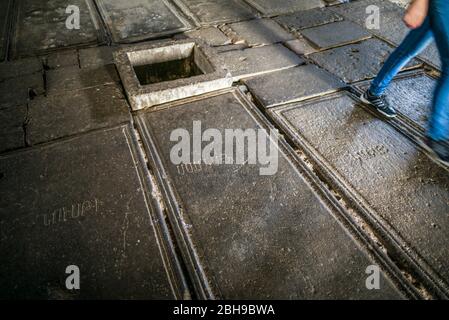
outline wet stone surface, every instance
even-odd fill
[[[291,14],[279,16],[273,19],[276,21],[287,29],[293,31],[297,31],[302,29],[314,27],[326,24],[343,20],[342,16],[339,15],[332,11],[328,8],[316,8],[314,9],[299,11]]]
[[[194,19],[201,25],[217,25],[221,23],[239,21],[252,19],[257,17],[256,12],[249,7],[244,1],[238,0],[228,0],[224,1],[220,0],[174,0],[187,9],[192,14]]]
[[[320,49],[324,49],[342,45],[366,39],[372,36],[362,28],[356,24],[348,21],[341,21],[307,29],[300,31],[301,34],[318,48]]]
[[[129,0],[125,1],[119,0],[97,0],[97,3],[114,41],[118,43],[123,42],[128,42],[147,39],[180,32],[187,30],[190,26],[188,22],[165,0]]]
[[[12,0],[5,0],[0,2],[0,62],[4,60],[6,56],[7,45],[8,37],[8,31],[9,13],[9,9],[12,3]]]
[[[234,79],[238,79],[283,69],[303,64],[305,61],[294,53],[282,45],[278,44],[279,45],[274,45],[248,49],[244,50],[238,50],[226,52],[220,54],[221,58],[224,59],[225,66],[231,73]]]
[[[248,79],[243,82],[248,87],[250,91],[263,106],[267,108],[280,104],[303,99],[336,91],[346,85],[343,82],[328,72],[313,65],[305,65]]]
[[[43,65],[41,59],[37,58],[25,58],[27,59],[22,59],[9,62],[0,63],[0,82],[5,80],[22,76],[29,75],[35,73],[43,73]]]
[[[424,74],[401,78],[393,81],[386,92],[386,100],[401,113],[411,120],[424,130],[428,127],[429,117],[431,113],[432,107],[433,94],[436,87],[437,81],[433,78]],[[365,90],[370,86],[368,84],[360,86],[361,90]]]
[[[38,0],[24,0],[19,2],[19,16],[16,23],[16,32],[13,44],[13,48],[14,56],[29,56],[44,51],[65,47],[69,47],[82,45],[95,44],[102,41],[101,31],[96,28],[99,22],[95,11],[91,12],[89,8],[93,5],[90,0],[72,0],[70,4],[77,6],[80,10],[80,21],[82,21],[82,32],[75,29],[68,29],[66,26],[66,20],[70,14],[66,14],[67,1],[63,0],[44,1]]]
[[[0,253],[2,257],[0,271],[4,276],[0,278],[0,298],[68,299],[172,299],[173,297],[150,218],[149,209],[144,198],[144,188],[138,173],[133,144],[127,127],[120,127],[35,149],[0,157],[0,220],[1,230]],[[76,265],[80,271],[80,290],[70,291],[66,289],[66,267]]]
[[[394,49],[387,44],[377,39],[369,39],[360,43],[348,45],[309,55],[309,57],[319,65],[348,83],[374,78],[380,70],[383,64]],[[407,65],[407,68],[420,65],[418,61],[414,60]]]
[[[275,1],[267,0],[245,0],[265,15],[268,16],[283,14],[296,11],[306,10],[319,7],[324,7],[325,3],[320,0],[279,0]]]
[[[258,19],[254,20],[236,23],[229,25],[229,26],[235,34],[234,42],[243,41],[250,46],[264,45],[277,43],[289,41],[294,39],[293,35],[289,33],[271,19]]]
[[[27,139],[30,144],[36,144],[100,128],[113,126],[130,120],[129,108],[123,95],[119,89],[114,86],[106,86],[76,91],[69,91],[64,94],[45,97],[39,97],[31,101],[29,105],[29,119],[27,127],[28,134]]]
[[[51,69],[56,69],[64,67],[72,67],[74,66],[79,67],[79,58],[77,50],[72,50],[68,51],[56,52],[49,55],[45,58],[45,62],[46,68]]]
[[[188,233],[208,278],[219,297],[226,299],[267,298],[275,299],[322,298],[400,298],[401,296],[386,278],[382,278],[382,289],[369,291],[365,287],[365,268],[373,263],[335,219],[287,158],[284,152],[280,150],[277,174],[270,176],[260,176],[260,165],[174,165],[170,159],[170,152],[175,143],[170,141],[170,135],[176,128],[185,128],[191,135],[193,121],[201,121],[202,129],[215,128],[224,136],[224,130],[229,128],[256,129],[261,127],[234,94],[226,93],[218,96],[139,115],[157,147],[167,176],[165,182],[170,181],[174,187],[183,213],[176,211],[172,218],[184,221],[173,225],[190,227],[175,232]]]
[[[275,109],[274,114],[284,125],[292,129],[299,138],[310,144],[317,154],[323,157],[326,166],[357,191],[357,197],[363,198],[373,210],[393,227],[411,248],[448,283],[449,277],[449,247],[441,244],[449,242],[449,235],[447,231],[449,227],[449,176],[446,171],[435,164],[404,136],[400,134],[387,123],[371,115],[355,104],[351,98],[343,94],[340,96],[327,98],[320,101],[292,105]]]

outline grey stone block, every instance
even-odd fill
[[[377,229],[381,228],[389,233],[390,239],[406,250],[405,256],[412,257],[421,269],[429,270],[434,283],[449,282],[449,247],[441,244],[449,242],[449,236],[446,231],[449,227],[449,176],[445,170],[434,163],[425,155],[407,138],[396,131],[391,125],[367,112],[346,95],[342,94],[316,101],[291,105],[274,109],[273,113],[278,122],[291,134],[291,138],[305,148],[323,168],[326,177],[333,176],[332,181],[342,187],[356,203],[363,203],[370,211],[378,225],[373,227]]]
[[[44,78],[42,73],[36,73],[29,75],[25,75],[10,79],[0,82],[0,108],[12,106],[22,105],[26,104],[31,96],[37,95],[41,95],[45,93]]]
[[[125,1],[119,0],[97,0],[98,6],[115,43],[123,43],[139,41],[173,34],[184,31],[189,29],[191,25],[175,8],[169,1],[163,0],[129,0]]]
[[[244,80],[244,84],[248,87],[250,91],[263,106],[267,108],[294,101],[297,101],[337,91],[345,86],[343,82],[331,74],[313,65],[306,65],[282,71],[272,73]]]
[[[387,44],[377,39],[370,39],[357,44],[353,44],[309,55],[309,58],[328,71],[339,77],[347,83],[351,83],[375,77],[388,57],[392,53],[393,48]],[[419,61],[413,60],[408,64],[406,68],[410,68],[419,66]]]
[[[29,105],[29,122],[27,126],[28,135],[27,137],[30,144],[36,144],[96,129],[113,126],[130,120],[129,108],[123,95],[119,89],[113,86],[105,86],[82,90],[65,92],[65,94],[46,97],[40,97],[31,101]]]
[[[0,222],[2,226],[0,249],[2,260],[0,271],[5,276],[0,279],[0,298],[5,299],[169,299],[182,296],[171,289],[171,285],[182,290],[182,284],[175,282],[175,268],[168,258],[173,254],[156,231],[164,221],[156,219],[145,194],[150,191],[139,172],[142,165],[136,152],[135,141],[128,127],[123,126],[32,149],[0,157]],[[67,290],[66,279],[73,271],[66,275],[66,268],[72,265],[78,266],[80,274],[80,290]]]
[[[423,73],[420,72],[416,74],[406,75],[397,77],[390,85],[385,94],[387,101],[398,111],[416,124],[423,131],[427,129],[429,119],[432,109],[432,102],[437,83],[437,80]],[[369,88],[369,84],[363,84],[358,87],[364,91]]]
[[[311,45],[307,40],[303,38],[298,38],[300,39],[297,39],[285,42],[284,45],[289,49],[294,52],[298,55],[309,55],[309,54],[317,52],[318,50],[311,46]]]
[[[69,50],[71,51],[56,52],[51,54],[46,57],[46,64],[47,68],[52,69],[57,69],[63,67],[69,67],[74,66],[79,67],[79,59],[78,52],[75,50]]]
[[[24,129],[23,127],[26,121],[27,115],[27,107],[24,105],[20,106],[16,106],[0,109],[0,152],[2,152],[23,147],[25,144]]]
[[[300,33],[317,47],[322,50],[323,49],[339,46],[367,39],[371,37],[371,34],[366,31],[353,22],[345,21],[341,21],[307,29],[300,31]]]
[[[216,27],[207,27],[196,30],[183,33],[174,37],[176,39],[183,39],[188,38],[195,39],[199,39],[211,46],[222,46],[230,44],[231,40],[221,31]]]
[[[9,79],[22,76],[29,75],[35,73],[43,73],[43,66],[42,61],[38,58],[27,58],[25,59],[16,60],[9,62],[0,63],[0,82]]]
[[[114,65],[108,65],[90,69],[81,69],[78,67],[73,67],[61,68],[56,70],[46,71],[47,88],[48,94],[52,95],[57,94],[66,94],[66,91],[70,91],[118,83],[120,80]]]
[[[240,22],[229,25],[230,28],[233,32],[233,42],[244,42],[250,46],[257,46],[277,43],[284,42],[295,39],[294,36],[286,31],[274,21],[270,19],[257,19],[255,20]]]
[[[197,39],[190,40],[168,41],[160,43],[138,45],[122,48],[115,53],[115,60],[127,95],[131,103],[133,110],[137,110],[218,90],[232,86],[232,76],[225,70],[223,61],[213,49]]]
[[[12,45],[13,54],[15,57],[24,56],[29,56],[44,52],[61,48],[95,44],[103,41],[103,36],[101,32],[99,19],[94,6],[91,0],[74,0],[69,4],[76,6],[80,9],[80,19],[82,26],[80,30],[66,28],[66,22],[68,15],[66,13],[67,1],[63,0],[46,1],[34,0],[24,0],[18,2],[18,17],[16,21],[15,31],[15,36]]]
[[[259,170],[263,166],[246,164],[212,165],[174,165],[170,157],[171,150],[176,143],[169,140],[174,129],[185,128],[191,136],[193,121],[201,121],[201,131],[212,128],[217,130],[223,135],[226,129],[250,129],[265,128],[259,114],[253,111],[256,107],[248,103],[241,95],[234,91],[186,103],[141,113],[138,122],[144,133],[143,140],[148,147],[152,156],[158,158],[159,180],[167,191],[171,205],[168,215],[175,228],[175,232],[182,241],[181,250],[191,272],[192,279],[203,279],[196,284],[204,290],[199,297],[230,299],[349,299],[401,298],[401,293],[382,275],[381,290],[369,290],[365,288],[366,266],[376,263],[368,257],[363,246],[356,242],[334,217],[332,206],[326,206],[315,190],[316,183],[309,180],[295,167],[284,143],[278,146],[278,172],[271,176],[261,176]],[[187,242],[193,246],[186,247]]]
[[[319,7],[324,7],[325,3],[320,0],[279,0],[275,1],[267,0],[245,0],[266,16],[271,16],[293,12],[298,11],[311,9]]]
[[[240,51],[238,50],[221,53],[220,55],[224,61],[226,67],[231,73],[233,77],[236,81],[246,77],[254,76],[266,73],[289,68],[303,64],[305,61],[287,48],[279,44],[275,45],[267,46],[256,48],[252,48]]]
[[[314,27],[334,22],[342,21],[344,19],[339,15],[333,11],[328,8],[316,8],[314,9],[299,11],[291,14],[279,16],[273,19],[276,21],[288,30],[297,31],[302,29]]]
[[[246,5],[244,1],[238,0],[216,1],[218,0],[174,0],[181,8],[183,11],[193,18],[196,23],[203,26],[212,25],[218,25],[223,23],[247,20],[258,17],[255,12],[250,6]]]

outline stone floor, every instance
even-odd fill
[[[407,1],[357,0],[349,1],[327,0],[71,0],[3,0],[0,5],[0,275],[0,298],[99,299],[448,299],[449,295],[449,172],[429,161],[416,143],[424,134],[440,63],[434,45],[408,64],[389,89],[388,99],[400,112],[398,119],[387,121],[369,112],[357,99],[406,32],[400,19]],[[260,176],[261,165],[172,164],[170,134],[179,127],[191,131],[193,122],[200,121],[204,129],[279,129],[278,168],[276,175]],[[186,51],[202,67],[203,75],[145,86],[133,67],[159,62]],[[381,8],[381,29],[373,30],[365,28],[366,7],[373,4]],[[75,265],[80,269],[80,290],[66,289],[66,266]],[[67,5],[77,5],[80,11],[80,30],[66,28]],[[371,266],[378,266],[380,287],[369,291],[366,284]]]

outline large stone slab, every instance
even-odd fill
[[[13,61],[9,62],[0,63],[0,82],[5,80],[22,76],[29,75],[35,73],[43,73],[43,64],[41,59],[33,57],[34,58],[27,58]]]
[[[295,39],[294,36],[286,31],[274,21],[270,19],[255,19],[255,20],[240,22],[229,25],[229,27],[232,31],[234,42],[244,42],[250,46],[257,46],[277,43],[289,41]]]
[[[395,107],[398,111],[422,130],[424,130],[428,127],[428,123],[432,108],[433,95],[437,84],[437,80],[421,72],[420,73],[409,75],[399,77],[393,81],[387,90],[385,96],[388,102]],[[362,90],[369,88],[369,84],[364,84],[358,87]]]
[[[63,94],[67,91],[70,91],[113,84],[120,82],[118,74],[114,65],[107,65],[89,69],[81,69],[77,66],[63,68],[46,72],[47,88],[48,94],[52,95],[55,94]]]
[[[322,50],[329,48],[343,45],[367,39],[371,37],[371,34],[366,31],[353,22],[345,21],[341,21],[307,29],[300,31],[302,35],[318,48]]]
[[[413,143],[387,123],[368,113],[345,94],[341,94],[314,101],[301,103],[272,109],[272,114],[280,125],[288,131],[291,137],[323,168],[325,175],[342,187],[349,196],[369,210],[371,216],[382,230],[388,230],[389,235],[401,246],[420,268],[433,278],[434,284],[444,287],[449,283],[449,247],[441,244],[449,243],[449,235],[447,231],[449,227],[449,176],[446,171],[431,161]]]
[[[165,245],[159,232],[162,221],[156,221],[154,210],[150,209],[146,194],[148,189],[140,173],[141,164],[136,152],[135,141],[128,127],[124,126],[21,152],[0,157],[0,220],[1,230],[0,253],[2,257],[0,272],[4,275],[0,279],[0,298],[8,299],[171,299],[179,295],[179,285],[175,280],[176,267],[167,258],[174,255]],[[66,287],[66,268],[72,265],[78,266],[80,274],[80,290],[69,291]],[[167,256],[161,257],[161,249]],[[172,273],[169,280],[167,273]]]
[[[240,0],[229,0],[225,1],[219,0],[174,0],[180,7],[194,19],[197,24],[202,25],[218,25],[223,23],[247,20],[252,19],[257,17],[255,12],[250,6],[246,5],[244,1]]]
[[[335,92],[345,86],[343,82],[334,76],[314,65],[305,65],[252,78],[243,81],[255,97],[264,107],[269,108],[277,105],[309,98],[319,95],[323,95],[331,92]]]
[[[15,28],[15,35],[13,43],[13,52],[14,56],[27,56],[64,47],[70,47],[95,44],[103,41],[103,36],[100,27],[99,19],[94,6],[91,0],[72,0],[70,4],[78,7],[80,11],[80,30],[66,28],[66,20],[71,15],[66,13],[66,9],[69,4],[64,0],[43,1],[39,0],[24,0],[18,2],[19,9],[18,17]]]
[[[15,106],[7,108],[0,109],[0,152],[8,151],[14,149],[20,148],[25,146],[25,141],[24,126],[26,122],[27,114],[27,108],[25,104],[21,106]]]
[[[235,81],[243,78],[262,74],[279,70],[285,69],[303,64],[305,61],[287,48],[279,44],[267,46],[242,50],[229,51],[220,54],[220,56],[224,61],[225,67],[232,75]]]
[[[320,0],[279,0],[275,1],[267,0],[245,0],[262,13],[266,16],[271,16],[288,13],[296,11],[306,10],[319,7],[324,7],[325,3]]]
[[[118,43],[127,42],[132,42],[164,36],[184,31],[190,28],[190,24],[176,9],[169,1],[163,0],[130,0],[126,1],[118,0],[96,0],[101,13],[106,23],[114,41]]]
[[[339,77],[348,83],[359,81],[375,77],[380,70],[383,64],[394,49],[387,44],[377,39],[369,39],[360,43],[348,45],[309,55],[309,58],[325,69]],[[408,64],[406,68],[414,67],[419,65],[418,61],[414,60]]]
[[[316,8],[311,10],[298,11],[294,13],[286,15],[282,15],[275,18],[274,19],[280,24],[288,30],[293,31],[298,31],[304,29],[318,26],[334,22],[342,21],[344,18],[328,8]]]
[[[221,30],[216,27],[207,27],[187,32],[174,36],[175,39],[184,39],[188,38],[195,39],[199,39],[211,46],[216,47],[220,46],[229,45],[231,41]]]
[[[0,108],[11,106],[23,105],[27,103],[31,96],[40,95],[44,94],[45,90],[44,82],[44,78],[43,73],[39,72],[33,74],[20,76],[13,78],[0,82]]]
[[[60,95],[54,95],[46,97],[39,97],[31,101],[29,105],[29,119],[27,127],[27,139],[30,144],[36,144],[100,128],[108,127],[130,121],[130,117],[129,108],[125,98],[119,89],[114,86],[106,86],[75,91],[68,91]]]
[[[139,115],[138,124],[144,134],[143,139],[153,160],[159,166],[158,179],[162,184],[170,204],[169,216],[173,224],[190,271],[200,296],[228,299],[296,299],[327,298],[400,298],[401,294],[383,277],[381,290],[369,290],[365,288],[366,267],[374,263],[366,254],[365,248],[356,242],[334,217],[332,206],[326,206],[320,196],[314,192],[315,182],[310,181],[296,169],[284,144],[278,145],[278,172],[270,176],[261,176],[259,171],[262,166],[252,164],[206,165],[203,161],[193,165],[184,164],[176,165],[171,162],[170,153],[176,142],[170,142],[170,137],[174,130],[181,128],[192,134],[193,121],[201,121],[201,130],[215,129],[223,135],[226,129],[256,129],[265,128],[259,115],[250,111],[256,109],[235,90],[203,99],[152,110]]]
[[[343,16],[347,19],[358,23],[360,26],[365,27],[368,16],[366,12],[366,8],[371,5],[377,6],[380,10],[380,20],[379,29],[371,29],[368,31],[398,46],[409,32],[410,31],[403,22],[402,18],[404,14],[404,8],[397,5],[389,1],[379,0],[361,0],[338,6],[331,7],[330,9]],[[440,67],[441,63],[436,45],[433,44],[423,52],[418,56],[435,67]]]
[[[7,44],[9,36],[8,31],[9,33],[9,26],[10,18],[9,11],[12,6],[13,1],[11,0],[0,1],[0,62],[4,60],[6,56],[7,50]]]
[[[68,50],[63,51],[58,51],[50,54],[45,57],[44,61],[47,69],[51,70],[56,69],[67,67],[79,67],[79,56],[77,50]]]

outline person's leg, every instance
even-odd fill
[[[409,33],[400,45],[390,56],[387,60],[379,73],[370,86],[369,92],[374,96],[378,97],[382,95],[390,84],[392,80],[407,63],[417,55],[433,41],[433,35],[430,26],[430,19],[428,17],[420,28],[410,31]]]
[[[449,0],[432,0],[430,7],[430,24],[434,35],[442,62],[442,73],[437,86],[434,97],[432,114],[429,127],[429,133],[430,138],[436,141],[440,141],[444,140],[449,141]]]

